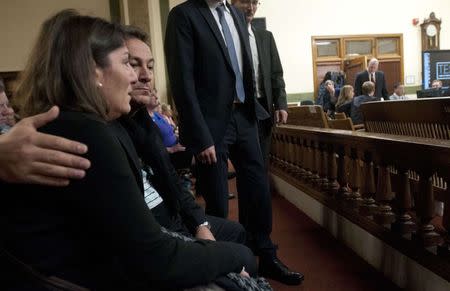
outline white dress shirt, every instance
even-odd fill
[[[150,210],[154,208],[163,202],[162,198],[150,182],[149,179],[148,175],[152,175],[154,175],[150,167],[149,169],[150,173],[148,174],[143,170],[142,171],[141,169],[142,173],[144,188],[144,198],[146,203]]]
[[[224,16],[230,30],[233,40],[234,45],[236,52],[238,62],[241,75],[243,75],[243,59],[240,38],[237,29],[230,11],[226,4],[226,0],[221,1],[217,3],[217,0],[205,0],[207,3],[214,18],[215,19],[223,38],[226,45],[226,43],[223,32],[222,27],[220,23],[219,16],[216,8],[223,3],[225,6],[225,11]]]

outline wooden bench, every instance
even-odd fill
[[[362,104],[361,108],[364,118],[365,128],[367,132],[371,132],[429,138],[450,140],[450,97],[443,97],[441,98],[428,98],[413,100],[385,101],[386,102],[370,102]]]
[[[288,124],[315,127],[324,128],[328,128],[327,118],[321,106],[317,105],[304,105],[306,106],[301,106],[288,108]]]
[[[335,118],[336,120],[345,119],[347,118],[346,114],[343,112],[336,112],[335,114]]]
[[[346,130],[350,130],[355,131],[355,128],[351,119],[352,118],[347,118],[343,119],[340,119],[328,120],[328,124],[329,128],[334,129]]]

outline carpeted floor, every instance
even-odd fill
[[[287,290],[318,291],[326,290],[341,291],[371,291],[380,290],[384,291],[401,290],[373,268],[362,260],[351,250],[335,239],[327,232],[281,196],[275,195],[273,199],[273,225],[272,240],[279,246],[278,257],[287,265],[293,269],[302,272],[305,276],[305,280],[301,286],[290,287],[274,281],[270,281],[274,290],[281,291]],[[231,199],[230,204],[230,219],[237,220],[237,199]],[[236,194],[235,179],[231,179],[230,184],[230,192]]]

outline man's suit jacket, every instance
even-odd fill
[[[253,32],[255,36],[258,51],[259,65],[259,76],[262,89],[264,90],[263,95],[264,106],[269,112],[272,118],[274,110],[287,109],[287,101],[285,87],[285,83],[283,77],[283,70],[276,45],[274,38],[271,32],[263,29],[256,29],[252,27]]]
[[[180,118],[180,141],[196,154],[213,145],[222,141],[231,116],[233,102],[236,98],[235,77],[228,51],[221,32],[205,0],[189,0],[173,8],[169,13],[165,41],[165,49],[168,72],[171,88]],[[245,102],[250,119],[257,116],[267,116],[267,112],[255,101],[254,76],[252,66],[248,32],[243,14],[234,7],[227,4],[233,18],[239,35],[243,57],[243,83],[246,97]]]
[[[386,88],[386,85],[384,72],[380,71],[376,71],[375,74],[376,83],[375,84],[375,92],[374,96],[381,98],[382,96],[386,101],[388,98],[388,92]],[[362,86],[364,82],[369,81],[369,74],[367,70],[366,70],[357,74],[355,81],[355,96],[358,96],[363,95],[362,90]]]
[[[56,187],[12,184],[2,185],[2,192],[9,193],[0,205],[0,218],[5,220],[4,239],[5,248],[21,260],[47,275],[53,275],[93,290],[153,290],[162,287],[185,287],[209,282],[230,271],[239,272],[245,262],[239,251],[246,251],[245,247],[234,243],[201,241],[189,243],[170,238],[162,232],[145,202],[142,192],[142,178],[140,174],[140,166],[132,143],[125,129],[117,122],[113,122],[109,125],[94,115],[76,112],[61,112],[57,119],[41,129],[44,132],[80,141],[88,146],[89,150],[85,156],[91,161],[91,166],[83,179],[71,182],[68,187]]]
[[[162,141],[160,130],[149,115],[145,107],[141,107],[132,117],[126,115],[120,119],[121,124],[125,127],[133,142],[134,146],[143,162],[152,168],[155,179],[151,182],[155,188],[162,197],[165,205],[175,220],[179,214],[182,218],[183,222],[193,234],[198,225],[206,221],[206,217],[203,208],[198,205],[192,195],[181,186],[178,176],[172,164],[168,153]]]

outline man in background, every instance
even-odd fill
[[[361,72],[356,75],[354,90],[355,88],[355,96],[359,96],[364,94],[362,91],[362,86],[366,81],[370,81],[375,84],[374,96],[380,98],[388,99],[388,92],[386,88],[386,85],[384,72],[378,70],[379,62],[376,58],[372,58],[369,62],[367,70]]]
[[[380,98],[374,96],[375,90],[375,85],[374,83],[370,81],[366,81],[362,86],[362,95],[353,98],[353,100],[351,106],[351,117],[353,124],[362,124],[364,121],[363,115],[360,109],[361,104],[368,102],[375,101],[380,101]]]
[[[431,86],[432,89],[440,89],[442,86],[442,81],[440,80],[433,80]]]
[[[268,158],[270,150],[270,146],[272,130],[274,123],[286,123],[288,118],[287,107],[287,101],[285,87],[285,83],[283,77],[283,70],[274,37],[270,31],[263,29],[257,29],[251,24],[260,3],[259,0],[233,0],[232,4],[244,13],[248,27],[250,46],[252,55],[253,67],[255,74],[255,84],[257,101],[264,107],[271,117],[258,122],[260,143],[265,165],[268,166]]]
[[[239,219],[247,232],[248,244],[259,257],[259,273],[287,284],[298,285],[303,279],[302,275],[289,270],[277,257],[276,247],[271,240],[272,220],[271,194],[269,190],[267,173],[258,141],[257,120],[269,118],[268,114],[255,98],[253,67],[247,25],[243,14],[224,0],[189,0],[171,9],[168,17],[165,44],[167,66],[170,84],[180,119],[180,139],[185,146],[193,151],[196,157],[201,188],[206,202],[206,213],[226,218],[228,214],[228,200],[227,159],[229,155],[236,171],[239,212]]]
[[[389,100],[407,100],[408,98],[405,94],[404,86],[402,83],[398,82],[394,84],[394,92],[389,98]]]

